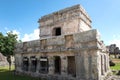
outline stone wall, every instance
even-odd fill
[[[41,39],[27,42],[20,43],[19,42],[16,46],[15,52],[24,53],[30,53],[30,52],[34,53],[41,52],[54,52],[58,51],[57,52],[61,49],[61,51],[64,51],[68,49],[69,50],[70,48],[79,49],[79,48],[82,49],[93,48],[97,48],[99,43],[97,43],[97,31],[95,30],[90,30],[88,31],[79,33],[66,35],[58,36],[54,36],[50,38]]]
[[[83,6],[77,5],[75,6],[74,6],[58,11],[48,15],[46,15],[42,17],[41,16],[41,20],[40,18],[38,22],[40,25],[40,38],[44,38],[54,36],[54,31],[53,33],[54,28],[60,27],[61,29],[61,35],[70,34],[80,32],[86,31],[91,29],[91,22],[90,18],[87,13],[82,7]]]
[[[35,74],[36,76],[40,76],[42,77],[46,76],[46,78],[48,78],[52,77],[51,80],[55,80],[52,78],[56,77],[56,79],[63,80],[63,78],[67,78],[64,80],[102,80],[109,72],[109,60],[108,53],[106,53],[106,49],[105,46],[101,41],[98,34],[97,30],[88,30],[90,31],[86,31],[78,33],[66,35],[58,36],[54,36],[50,38],[47,38],[33,41],[21,43],[18,43],[16,46],[15,52],[16,62],[16,71],[32,75]],[[37,67],[35,72],[32,72],[31,69],[32,65],[29,65],[28,67],[28,71],[24,71],[22,68],[23,64],[23,58],[26,57],[29,59],[29,64],[31,64],[31,57],[35,55],[35,59],[37,59]],[[38,64],[42,64],[40,62],[41,57],[47,57],[48,61],[48,70],[46,74],[39,72],[40,70],[40,65]],[[60,64],[58,64],[60,68],[60,71],[59,76],[56,72],[55,74],[55,57],[59,57],[60,59]],[[74,63],[72,64],[75,64],[74,69],[72,65],[68,62],[72,60]],[[71,71],[76,74],[71,74],[70,69],[71,68],[72,68]]]

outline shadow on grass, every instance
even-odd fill
[[[25,76],[15,75],[14,70],[13,71],[9,71],[5,69],[0,69],[0,80],[42,80],[38,78],[34,78],[29,76]]]
[[[0,72],[5,72],[7,70],[5,69],[0,69]]]

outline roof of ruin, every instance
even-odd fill
[[[88,18],[91,22],[90,17],[83,7],[79,4],[75,5],[71,7],[68,7],[55,12],[53,12],[53,13],[42,16],[38,21],[39,22],[44,19],[47,19],[51,17],[55,14],[59,14],[67,12],[75,9],[79,9],[82,13],[84,13],[87,18]]]

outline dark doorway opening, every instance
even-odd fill
[[[73,56],[68,56],[68,74],[74,77],[76,77],[76,70],[75,57]]]
[[[55,73],[56,73],[60,74],[61,72],[61,60],[59,56],[55,56],[55,62],[54,60],[55,66]]]
[[[37,60],[34,55],[33,57],[32,55],[31,60],[31,70],[32,72],[36,72],[37,64]]]
[[[23,67],[22,67],[24,71],[28,71],[29,63],[29,59],[26,57],[24,57],[23,60]]]
[[[47,57],[41,57],[40,60],[40,73],[48,73],[48,61]]]

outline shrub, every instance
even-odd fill
[[[109,63],[110,63],[110,66],[115,66],[115,64],[111,59]]]

